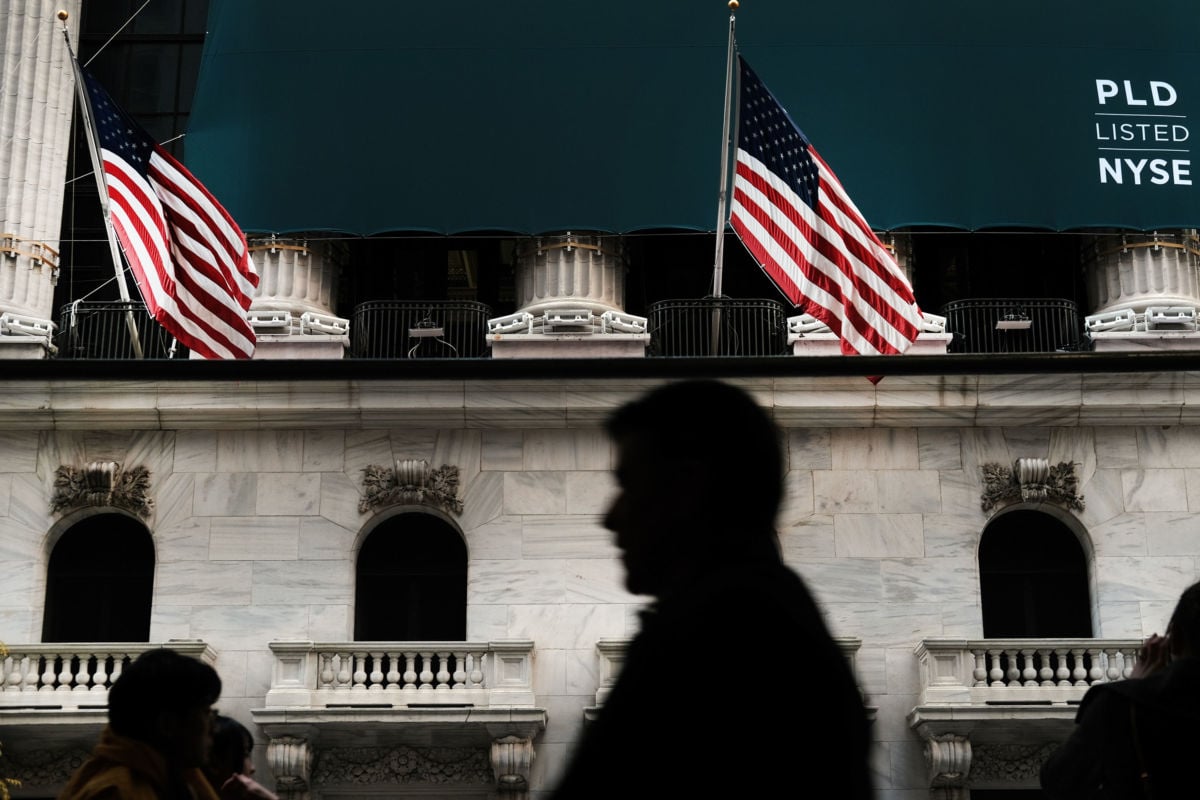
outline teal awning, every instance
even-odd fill
[[[248,231],[436,232],[685,229],[716,228],[728,11],[723,0],[661,0],[632,4],[576,0],[447,0],[430,3],[337,4],[322,0],[211,0],[210,23],[184,160]],[[736,14],[738,48],[835,171],[870,223],[879,230],[910,226],[1163,229],[1200,226],[1200,164],[1193,164],[1193,142],[1200,139],[1200,47],[1192,33],[1200,19],[1197,0],[1015,0],[1000,5],[938,0],[801,3],[790,0],[746,0]]]

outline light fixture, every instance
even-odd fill
[[[1031,328],[1032,324],[1032,320],[1025,313],[1009,313],[999,318],[996,323],[995,329],[999,331],[1020,330],[1027,330]]]

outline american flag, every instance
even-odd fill
[[[198,355],[208,359],[251,358],[257,339],[245,316],[259,278],[251,259],[244,234],[221,205],[189,171],[156,142],[113,101],[92,75],[81,69],[100,146],[109,211],[117,237],[151,315],[182,344]]]
[[[792,304],[827,324],[840,337],[842,353],[869,355],[903,353],[918,336],[923,319],[907,279],[888,250],[870,228],[830,168],[762,82],[739,55],[738,144],[729,223],[755,259]]]

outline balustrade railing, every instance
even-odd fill
[[[666,300],[649,304],[647,311],[647,330],[652,336],[647,356],[768,356],[788,354],[786,310],[782,303],[768,299],[740,299],[711,297],[702,299]]]
[[[922,705],[987,705],[1021,703],[1064,704],[1078,702],[1091,685],[1129,678],[1142,640],[1059,639],[925,639],[915,648],[921,667]]]
[[[1051,298],[1035,299],[1013,298],[989,298],[952,301],[944,306],[941,313],[946,319],[946,332],[955,334],[947,350],[952,353],[1049,353],[1084,349],[1084,331],[1076,303],[1067,299]]]
[[[187,640],[162,643],[120,643],[112,644],[88,643],[6,644],[8,654],[0,662],[0,710],[22,708],[67,710],[106,707],[108,690],[129,663],[142,653],[152,649],[167,647],[210,663],[215,663],[215,653],[203,641]]]
[[[175,352],[171,352],[173,338],[148,313],[144,303],[136,301],[76,301],[61,307],[56,341],[58,359],[134,359],[136,355],[127,320],[132,316],[144,358],[188,358],[188,350],[181,345],[176,345]]]
[[[420,358],[481,358],[491,355],[487,345],[487,321],[492,312],[486,304],[468,301],[368,301],[355,307],[351,320],[351,354],[354,358],[375,359]]]
[[[274,642],[269,645],[276,658],[273,681],[266,699],[267,708],[292,707],[315,708],[443,705],[464,706],[533,705],[531,666],[532,642],[370,642],[321,643],[303,642]]]

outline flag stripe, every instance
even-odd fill
[[[906,277],[847,194],[841,182],[746,63],[739,56],[738,139],[730,225],[765,272],[793,304],[826,323],[841,339],[843,353],[892,354],[905,352],[921,331],[922,316]]]
[[[151,315],[194,354],[207,358],[250,358],[255,351],[256,337],[245,316],[259,279],[243,234],[231,217],[194,176],[116,106],[92,76],[84,71],[83,78],[100,142],[110,214],[117,237]]]

